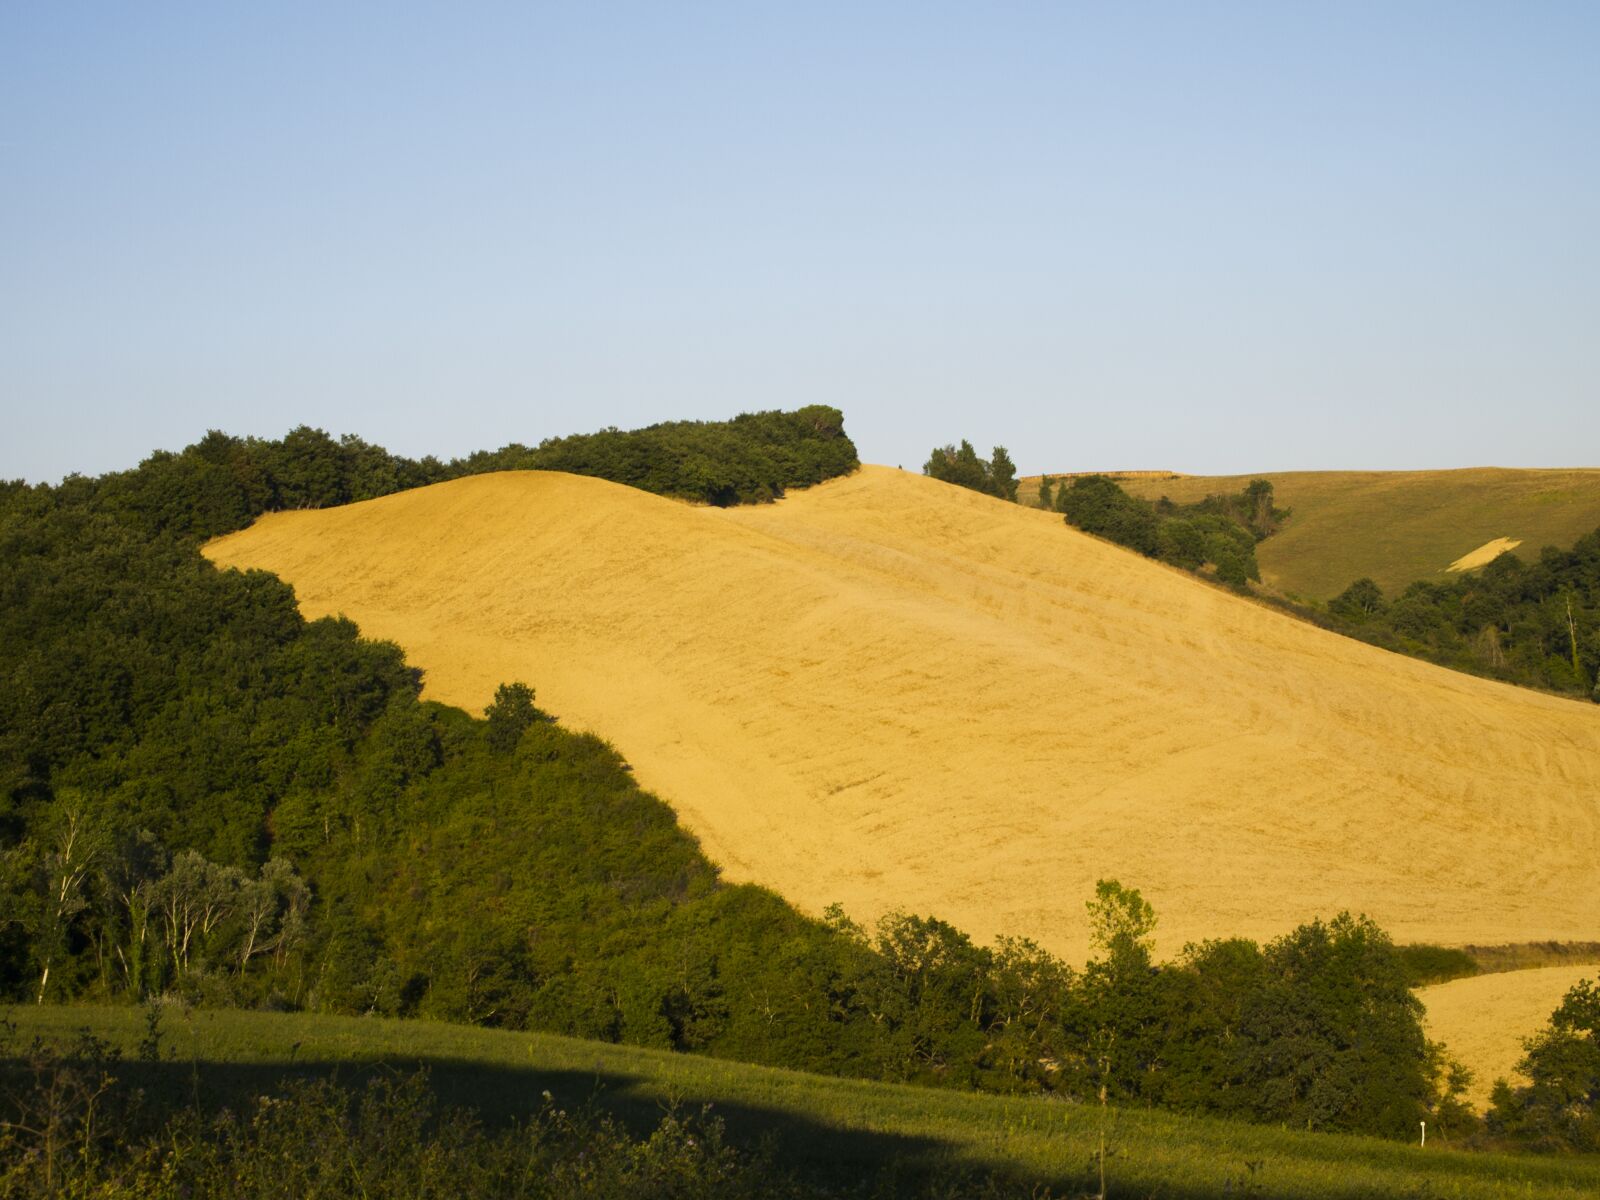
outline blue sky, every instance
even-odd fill
[[[0,14],[0,475],[36,479],[123,467],[215,428],[274,436],[303,421],[411,453],[451,454],[570,432],[824,401],[841,407],[865,459],[917,467],[935,442],[1005,443],[1024,471],[1163,466],[1187,471],[1600,464],[1600,4],[1391,2],[1378,4],[802,4],[212,5],[8,3]]]

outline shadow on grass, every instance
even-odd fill
[[[192,1106],[209,1115],[223,1109],[247,1110],[258,1097],[278,1094],[294,1082],[331,1081],[355,1095],[371,1080],[424,1072],[440,1110],[471,1108],[490,1129],[530,1118],[549,1104],[575,1115],[593,1114],[611,1117],[637,1138],[647,1137],[670,1111],[681,1117],[721,1119],[731,1145],[765,1148],[776,1163],[811,1181],[826,1185],[852,1185],[863,1181],[890,1182],[917,1192],[931,1182],[978,1174],[1001,1185],[1001,1194],[1028,1194],[1036,1183],[1051,1184],[1054,1194],[1079,1195],[1084,1181],[1025,1179],[961,1161],[956,1147],[936,1138],[836,1127],[781,1108],[732,1102],[692,1089],[663,1098],[646,1077],[602,1069],[512,1067],[437,1057],[394,1056],[372,1061],[307,1061],[263,1064],[174,1059],[157,1062],[122,1059],[113,1070],[121,1085],[141,1089],[156,1109]],[[0,1074],[18,1064],[0,1058]]]
[[[330,1081],[355,1094],[371,1080],[424,1072],[440,1110],[471,1108],[490,1129],[530,1118],[549,1104],[573,1113],[610,1116],[637,1138],[647,1137],[670,1110],[682,1116],[720,1118],[731,1145],[764,1148],[776,1164],[813,1183],[855,1195],[859,1187],[875,1197],[936,1194],[942,1197],[1087,1196],[1098,1193],[1098,1181],[1087,1154],[1066,1173],[1036,1172],[1003,1161],[981,1162],[972,1157],[972,1147],[937,1137],[842,1127],[782,1107],[727,1101],[708,1089],[688,1088],[664,1100],[650,1077],[603,1068],[516,1067],[438,1056],[391,1055],[369,1061],[311,1060],[287,1063],[247,1063],[171,1058],[156,1062],[123,1059],[113,1072],[125,1086],[142,1089],[156,1108],[193,1106],[206,1113],[248,1110],[258,1097],[280,1094],[292,1082]],[[1325,1180],[1303,1189],[1276,1178],[1270,1152],[1261,1178],[1246,1178],[1242,1169],[1226,1187],[1201,1183],[1175,1172],[1154,1185],[1112,1187],[1113,1194],[1199,1200],[1245,1195],[1314,1196],[1319,1200],[1350,1200],[1371,1195],[1370,1188]],[[1470,1162],[1440,1162],[1431,1185],[1414,1176],[1391,1195],[1425,1197],[1448,1178],[1474,1175]],[[1134,1163],[1120,1155],[1109,1165],[1113,1181]],[[0,1075],[10,1075],[18,1060],[0,1058]],[[1330,1143],[1327,1154],[1337,1160],[1339,1153]],[[1005,1155],[1003,1141],[993,1153]]]

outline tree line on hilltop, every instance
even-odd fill
[[[1408,1135],[1417,1119],[1453,1123],[1459,1081],[1422,1035],[1402,956],[1371,922],[1346,916],[1307,925],[1264,947],[1242,940],[1208,943],[1161,964],[1149,954],[1150,912],[1137,893],[1105,882],[1091,905],[1098,956],[1076,969],[1025,940],[982,947],[935,917],[896,914],[867,929],[836,912],[813,920],[759,887],[726,885],[664,803],[642,790],[611,746],[550,720],[525,682],[503,685],[482,718],[420,699],[420,676],[393,644],[365,640],[347,619],[303,620],[288,586],[267,572],[218,571],[198,553],[201,541],[284,502],[326,503],[418,477],[376,448],[297,432],[280,442],[209,438],[118,475],[0,491],[0,995],[22,1002],[176,996],[195,1003],[437,1018],[658,1046],[844,1075],[1155,1104],[1321,1128]]]
[[[1004,446],[994,446],[990,460],[980,458],[971,443],[964,439],[958,445],[935,447],[923,468],[923,473],[938,480],[1013,502],[1017,500],[1018,484],[1015,466]]]
[[[300,425],[281,439],[241,438],[214,431],[179,453],[157,451],[136,469],[93,478],[70,476],[56,488],[31,488],[19,481],[0,482],[0,499],[37,507],[47,498],[58,505],[106,517],[146,533],[202,540],[241,528],[264,512],[343,505],[466,476],[504,470],[545,469],[599,477],[661,495],[721,506],[766,502],[781,497],[787,488],[808,486],[854,471],[860,464],[837,409],[816,405],[795,411],[743,414],[727,422],[674,421],[633,431],[610,430],[547,440],[533,449],[517,443],[448,461],[398,456],[350,434],[337,439],[321,430]]]
[[[598,477],[650,492],[720,506],[766,502],[781,498],[787,489],[808,487],[855,470],[860,465],[854,444],[844,432],[841,411],[821,404],[790,411],[742,414],[726,422],[683,421],[663,423],[632,431],[608,428],[595,433],[548,439],[532,449],[516,444],[485,454],[472,454],[462,461],[463,470],[545,469]]]

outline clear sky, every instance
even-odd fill
[[[1194,470],[1600,464],[1600,3],[940,3],[352,4],[9,3],[0,10],[0,476],[38,479],[131,466],[154,447],[180,448],[210,428],[275,436],[302,421],[413,453],[449,455],[562,433],[825,401],[841,407],[865,460],[918,467],[935,442],[1005,443],[1023,471],[1148,467]]]

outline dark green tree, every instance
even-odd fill
[[[1329,604],[1330,611],[1352,620],[1361,621],[1381,611],[1384,606],[1383,592],[1371,578],[1362,578],[1351,585]]]
[[[969,441],[964,439],[956,446],[935,447],[923,468],[923,473],[935,479],[1010,501],[1015,502],[1018,488],[1015,466],[1004,447],[996,446],[989,461],[980,458]]]
[[[500,685],[491,704],[484,710],[487,721],[486,739],[490,747],[497,753],[506,754],[514,750],[525,732],[537,719],[539,714],[534,705],[534,690],[524,683],[514,682]]]
[[[1091,932],[1091,944],[1104,955],[1118,973],[1130,973],[1146,969],[1151,965],[1153,945],[1152,937],[1157,921],[1153,908],[1137,889],[1127,888],[1115,880],[1103,879],[1097,882],[1094,899],[1086,903]]]
[[[1275,533],[1288,514],[1274,507],[1274,488],[1270,481],[1263,479],[1253,479],[1242,492],[1243,506],[1246,511],[1246,522],[1259,541]]]
[[[1058,494],[1057,504],[1068,524],[1152,557],[1156,556],[1160,548],[1157,516],[1153,505],[1130,496],[1111,479],[1103,475],[1079,476]]]
[[[1241,1031],[1250,1047],[1240,1064],[1240,1078],[1258,1119],[1280,1120],[1311,1129],[1379,1132],[1391,1136],[1409,1137],[1428,1113],[1431,1096],[1428,1047],[1420,1022],[1423,1007],[1409,989],[1406,965],[1388,937],[1368,918],[1341,914],[1330,922],[1314,921],[1271,943],[1265,950],[1266,985],[1252,997]]]
[[[1004,446],[994,446],[988,472],[990,489],[999,498],[1015,502],[1017,497],[1018,485],[1015,466]]]

